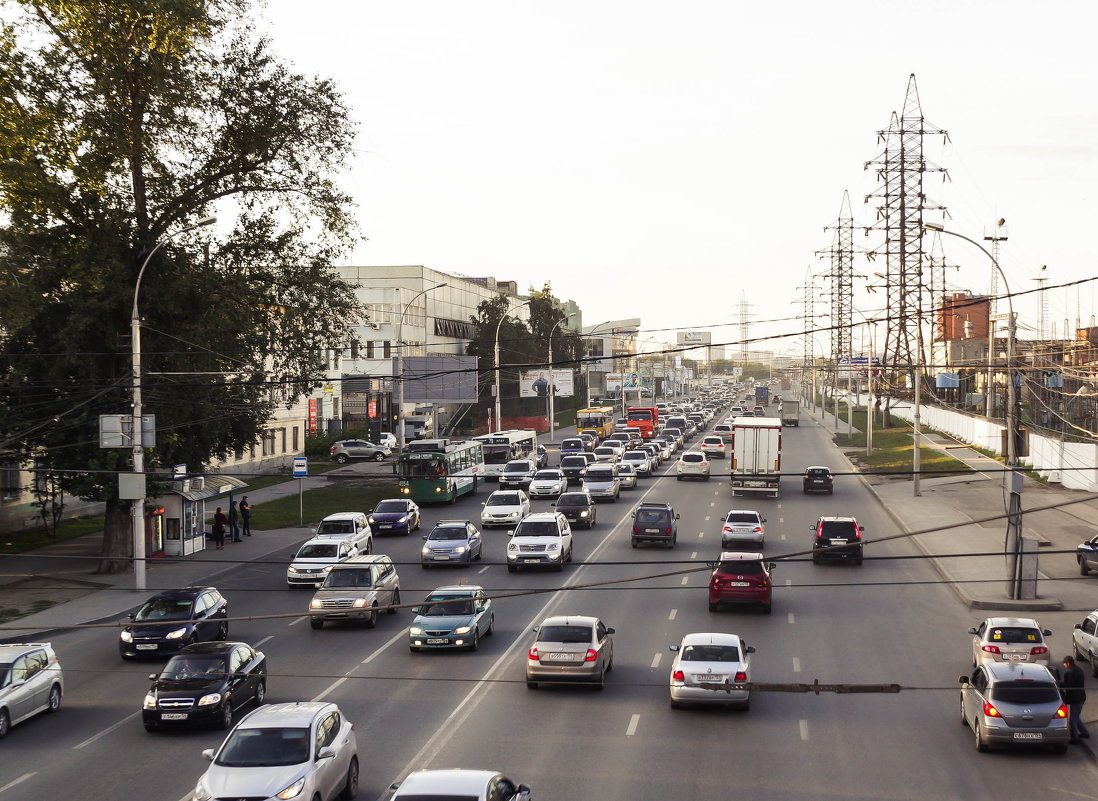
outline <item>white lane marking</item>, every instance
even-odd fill
[[[807,720],[803,719],[799,721],[800,736],[801,740],[806,741],[809,739],[808,730],[808,725]]]
[[[669,615],[669,620],[675,620],[677,615],[677,609],[671,609]]]
[[[400,639],[408,636],[408,630],[405,629],[398,632],[384,644],[378,648],[359,663],[364,665],[369,663],[377,656],[395,643]]]
[[[801,672],[801,666],[799,658],[795,657],[792,657],[793,670],[797,673]]]
[[[711,518],[711,516],[707,515],[705,517],[705,521],[709,521]]]
[[[312,702],[317,702],[321,700],[348,680],[348,676],[345,676],[338,679],[333,682],[312,699]]]
[[[126,717],[82,742],[74,746],[73,750],[81,749],[93,743],[103,737],[111,733],[135,718],[140,716],[142,712],[138,711]]]
[[[687,584],[689,580],[689,576],[683,576],[681,582],[682,586]]]
[[[256,643],[253,647],[257,648],[261,646],[272,639],[273,639],[274,635],[269,635]]]
[[[692,552],[690,558],[692,559],[696,559],[698,555],[698,552]]]
[[[658,668],[662,657],[662,653],[657,652],[654,656],[652,662],[650,666],[653,669]]]
[[[1,793],[19,784],[36,775],[36,772],[28,772],[6,784],[0,788],[0,793]]]
[[[785,580],[786,586],[792,586],[792,581],[791,579],[787,579]]]
[[[795,624],[795,618],[794,613],[790,612],[788,614],[788,623],[791,625]]]
[[[776,508],[780,509],[782,508],[782,504],[781,503],[777,503],[779,504],[776,504]]]
[[[719,495],[719,491],[714,491],[714,496]],[[713,505],[712,503],[711,505]]]
[[[699,532],[698,537],[700,539],[704,538],[704,532]]]
[[[290,621],[286,626],[293,626],[307,619],[308,616],[303,616]]]
[[[779,518],[778,522],[781,523],[785,523],[784,518],[780,517]]]
[[[490,566],[485,566],[479,570],[478,573],[481,574],[485,573],[489,570]]]
[[[780,536],[781,540],[784,541],[786,540],[786,536],[787,535],[783,534],[781,535]]]
[[[633,736],[636,732],[639,723],[640,715],[638,714],[633,714],[630,719],[626,732],[626,736]]]
[[[711,507],[715,507],[715,502],[711,502],[710,505]]]

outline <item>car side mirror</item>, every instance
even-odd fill
[[[1044,629],[1042,632],[1043,635],[1047,637],[1052,635],[1052,631],[1048,629]]]
[[[673,645],[669,646],[669,651],[676,652],[680,651],[680,646],[676,644],[677,645]]]
[[[611,627],[606,628],[607,634],[615,634],[616,630]]]
[[[509,536],[514,536],[515,530],[513,529],[509,529],[507,533],[508,533]]]
[[[202,757],[208,761],[212,762],[214,758],[215,754],[215,749],[206,749],[202,751]]]
[[[324,746],[318,752],[316,758],[317,761],[335,758],[336,753],[335,749],[330,746]]]
[[[772,570],[776,568],[776,563],[772,562],[771,562],[767,564],[768,570]]]
[[[535,634],[536,633],[540,630],[540,626],[536,626],[532,628],[532,630]]]
[[[1075,624],[1074,625],[1074,629],[1080,629],[1082,628],[1082,624],[1081,623],[1077,623]]]
[[[977,630],[975,627],[971,627],[967,629],[967,633],[973,635],[977,635]]]
[[[136,619],[135,618],[135,613],[130,613],[126,615],[127,619],[132,620]]]
[[[963,675],[959,677],[958,681],[962,684],[968,684],[969,682],[969,676],[965,675]]]
[[[427,540],[429,535],[423,535],[422,538],[423,540]]]
[[[417,615],[421,613],[421,607],[417,606],[415,606],[410,608],[410,610],[413,614],[417,614]]]
[[[155,682],[158,678],[158,674],[154,673],[150,673],[152,674],[149,674],[148,679]]]
[[[747,654],[748,653],[756,653],[756,650],[754,646],[747,646],[745,650]]]
[[[761,522],[765,523],[768,520],[765,518],[761,518]]]
[[[520,784],[517,789],[517,797],[529,797],[531,793],[530,787],[524,784]]]

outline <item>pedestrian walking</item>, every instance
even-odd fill
[[[1064,670],[1060,683],[1063,690],[1064,702],[1069,706],[1069,717],[1070,743],[1078,744],[1081,738],[1090,738],[1089,732],[1081,717],[1083,708],[1086,698],[1084,673],[1076,664],[1073,656],[1069,655],[1064,657],[1062,662]]]
[[[240,533],[238,503],[237,501],[231,501],[228,517],[230,530],[230,537],[232,542],[242,542]]]
[[[225,527],[228,521],[226,515],[222,512],[221,507],[216,507],[215,514],[213,520],[212,532],[215,545],[217,550],[222,550],[224,546],[225,536]]]
[[[239,507],[241,522],[241,530],[244,536],[252,536],[250,524],[252,505],[249,501],[248,496],[243,496],[240,502]]]

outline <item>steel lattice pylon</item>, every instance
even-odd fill
[[[844,192],[842,204],[836,224],[827,228],[834,231],[832,247],[828,250],[819,251],[817,255],[828,258],[830,262],[829,271],[820,277],[830,280],[831,322],[831,357],[837,369],[841,362],[852,358],[853,256],[854,258],[853,237],[854,220],[851,212],[848,192]]]

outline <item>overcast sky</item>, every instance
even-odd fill
[[[949,183],[929,175],[925,186],[931,199],[949,208],[948,227],[977,239],[1002,216],[1010,232],[1000,260],[1014,291],[1030,289],[1042,264],[1052,285],[1094,275],[1098,125],[1098,60],[1094,56],[1098,1],[912,0],[901,2],[686,0],[557,0],[550,2],[459,0],[270,0],[264,16],[278,52],[303,72],[331,77],[341,88],[361,128],[357,156],[346,180],[357,201],[365,242],[347,261],[364,265],[419,264],[446,271],[518,280],[521,290],[550,281],[557,296],[579,302],[587,325],[610,318],[641,317],[645,329],[713,327],[714,342],[739,341],[739,301],[747,297],[754,337],[801,331],[801,293],[809,274],[827,271],[815,251],[828,248],[844,190],[850,190],[855,220],[870,224],[876,217],[875,172],[863,168],[882,151],[876,134],[902,106],[910,73],[915,74],[926,120],[951,136],[927,138],[925,156],[949,171]],[[945,240],[952,288],[987,292],[990,265],[986,257],[958,239]],[[1090,285],[1048,293],[1049,316],[1062,336],[1065,316],[1088,325],[1096,294]],[[1022,326],[1036,327],[1036,303],[1031,296],[1017,301]],[[855,306],[881,309],[884,296],[868,294],[855,283]],[[757,346],[801,353],[801,341],[794,338]],[[884,272],[884,263],[858,259],[857,273]],[[882,235],[857,233],[856,246],[874,248]]]

